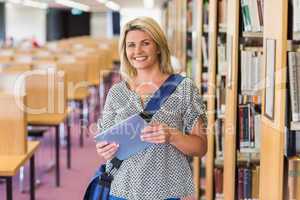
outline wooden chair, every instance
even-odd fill
[[[13,63],[13,62],[9,64],[9,66],[2,69],[2,72],[9,73],[19,73],[23,72],[30,71],[32,67],[30,63]]]
[[[60,185],[60,166],[59,147],[60,149],[59,140],[59,125],[65,121],[67,114],[67,99],[66,78],[64,73],[54,70],[40,70],[39,69],[31,71],[33,73],[25,78],[27,98],[26,105],[26,112],[27,116],[28,124],[34,126],[40,126],[55,127],[55,148],[56,150],[55,154],[56,162],[55,160],[56,170],[56,186],[59,187]]]
[[[34,60],[41,61],[55,61],[56,59],[54,55],[55,54],[53,54],[49,51],[45,49],[37,49],[39,50],[35,50],[33,54]]]
[[[87,73],[88,69],[86,64],[83,62],[78,61],[75,57],[71,56],[63,56],[58,59],[58,70],[61,70],[65,72],[67,77],[68,93],[67,97],[70,102],[74,101],[79,103],[80,111],[81,127],[80,138],[80,142],[79,142],[81,147],[83,146],[84,126],[83,106],[85,101],[89,95],[88,87],[89,85],[87,79]],[[68,132],[70,132],[70,121],[68,124]],[[70,168],[71,164],[69,159],[68,162],[68,168]]]
[[[6,179],[7,188],[6,189],[7,195],[7,199],[11,200],[13,196],[13,190],[12,177],[16,175],[21,166],[30,159],[30,192],[31,200],[35,198],[35,191],[34,186],[35,180],[34,167],[34,154],[40,142],[27,142],[27,132],[26,128],[27,124],[26,116],[24,112],[24,102],[26,101],[26,97],[24,94],[25,87],[24,86],[24,82],[20,82],[20,87],[15,87],[18,80],[18,76],[14,74],[5,74],[1,73],[0,76],[0,144],[0,178]],[[15,90],[15,88],[19,88],[19,90]]]
[[[12,58],[12,56],[4,55],[0,55],[0,63],[7,63],[11,62]]]
[[[92,51],[86,51],[78,52],[74,52],[75,57],[80,60],[81,60],[87,64],[88,68],[88,82],[89,82],[91,86],[98,86],[100,81],[100,77],[99,75],[100,71],[99,55]]]

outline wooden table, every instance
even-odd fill
[[[46,114],[44,115],[27,115],[27,117],[28,125],[33,126],[55,127],[55,171],[56,175],[55,178],[56,182],[56,186],[59,187],[60,185],[60,153],[59,155],[60,150],[59,137],[60,134],[59,125],[64,122],[68,114],[67,110],[64,114],[53,114],[50,116]],[[67,154],[70,155],[70,134],[68,130],[67,147]]]
[[[16,174],[22,165],[23,166],[30,158],[30,199],[33,200],[35,199],[35,175],[34,170],[35,172],[34,154],[38,147],[40,143],[37,141],[28,141],[28,149],[26,154],[22,155],[11,155],[3,156],[5,155],[0,155],[0,178],[2,178],[6,179],[6,190],[7,200],[12,200],[13,198],[13,190],[12,177],[16,175]]]

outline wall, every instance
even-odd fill
[[[91,22],[90,20],[91,28],[91,35],[94,37],[106,37],[107,35],[107,16],[106,12],[102,12],[98,13],[92,13],[91,16]]]
[[[121,26],[122,28],[124,24],[130,20],[140,16],[146,16],[154,18],[160,25],[161,23],[162,12],[161,9],[146,9],[128,8],[124,8],[122,9],[121,10]]]
[[[6,29],[6,37],[12,36],[16,42],[21,40],[25,38],[30,38],[35,37],[38,42],[43,44],[46,40],[46,10],[35,8],[25,6],[21,6],[14,4],[6,4],[6,15],[5,19]]]

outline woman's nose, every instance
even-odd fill
[[[135,52],[136,54],[141,52],[142,50],[141,45],[137,45],[135,48]]]

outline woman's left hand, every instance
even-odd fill
[[[174,128],[172,128],[166,125],[167,124],[154,123],[150,123],[149,125],[142,130],[141,139],[143,141],[151,143],[160,144],[166,144],[171,143],[172,136],[179,132]]]

